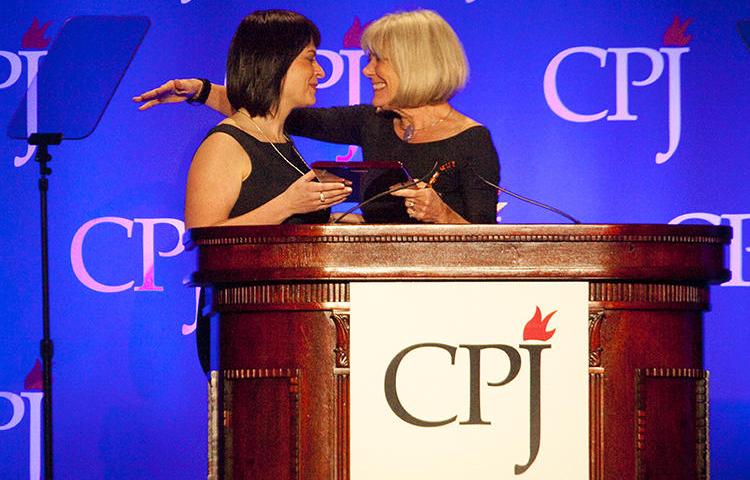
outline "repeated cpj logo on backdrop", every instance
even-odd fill
[[[577,46],[568,48],[558,53],[549,63],[544,74],[544,95],[550,109],[561,118],[571,122],[582,123],[594,122],[604,119],[608,121],[636,121],[639,116],[630,112],[629,103],[630,85],[637,87],[644,87],[652,84],[661,77],[665,70],[665,60],[669,87],[668,114],[669,118],[668,147],[666,151],[656,153],[655,160],[657,164],[662,164],[671,158],[679,146],[681,131],[681,80],[680,63],[682,55],[691,51],[686,45],[692,40],[692,35],[686,35],[685,31],[692,19],[682,22],[676,16],[663,37],[665,47],[657,49],[645,47],[613,48],[603,48],[591,46]],[[560,66],[569,56],[581,54],[591,55],[598,59],[600,68],[605,68],[609,54],[614,56],[616,77],[614,86],[616,97],[615,113],[611,114],[608,108],[595,113],[583,113],[573,111],[563,103],[558,92],[557,75]],[[642,55],[648,58],[652,64],[650,73],[645,79],[633,80],[629,79],[629,59],[634,55]]]
[[[685,33],[691,19],[681,22],[677,16],[664,34],[663,48],[633,47],[604,48],[589,46],[578,46],[561,50],[549,63],[544,74],[543,92],[550,109],[561,118],[576,123],[593,122],[604,119],[608,121],[637,121],[638,115],[631,111],[629,101],[630,87],[643,87],[653,84],[666,73],[669,91],[667,108],[669,121],[668,148],[655,154],[657,164],[665,163],[678,149],[681,132],[681,56],[691,51],[687,46],[693,36]],[[181,237],[184,232],[184,222],[174,218],[140,218],[130,219],[113,216],[105,216],[88,220],[76,232],[71,241],[70,256],[71,265],[76,278],[89,289],[103,293],[116,293],[131,290],[138,292],[156,292],[163,291],[157,280],[155,258],[160,257],[175,257],[185,250],[179,241],[168,251],[156,251],[154,244],[157,224],[170,226]],[[140,279],[124,279],[118,284],[108,284],[93,277],[86,268],[84,241],[100,224],[114,224],[123,228],[128,238],[132,238],[134,224],[142,225],[142,275]],[[601,69],[605,66],[611,53],[615,63],[615,112],[605,109],[597,113],[576,112],[563,103],[558,92],[557,73],[561,64],[571,56],[583,54],[598,58]],[[45,35],[52,22],[42,23],[36,18],[23,36],[21,50],[16,52],[0,50],[0,55],[8,61],[10,68],[8,78],[0,83],[0,89],[8,88],[25,78],[27,88],[28,132],[36,131],[37,97],[33,81],[38,69],[40,60],[47,52],[50,41]],[[337,51],[321,49],[317,53],[327,61],[326,75],[318,88],[329,88],[343,81],[347,82],[347,100],[349,104],[358,104],[361,100],[361,74],[365,53],[360,47],[361,34],[367,25],[355,17],[342,42],[343,48]],[[745,220],[750,220],[750,214],[728,214],[690,213],[675,218],[669,223],[680,223],[694,218],[718,225],[726,219],[735,231],[730,251],[730,268],[733,276],[724,286],[750,286],[750,281],[743,279],[743,258],[750,250],[745,244],[742,230]],[[649,60],[651,67],[649,75],[643,79],[637,80],[629,78],[628,69],[630,58],[635,55],[644,56]],[[14,166],[21,167],[34,155],[35,147],[27,146],[26,154],[14,157]],[[347,153],[336,157],[336,161],[346,161],[352,158],[358,147],[350,146]],[[194,329],[194,325],[183,325],[183,334],[190,334]]]
[[[544,148],[559,148],[557,141],[577,140],[570,153],[587,163],[580,181],[597,183],[597,194],[621,181],[617,175],[668,177],[694,183],[695,169],[710,169],[728,180],[715,186],[722,191],[708,205],[688,204],[677,191],[664,193],[665,203],[637,213],[654,222],[730,225],[734,233],[727,254],[730,278],[719,288],[706,339],[707,366],[717,373],[712,393],[716,438],[712,451],[712,468],[720,478],[741,478],[743,445],[732,438],[733,428],[746,421],[747,380],[733,370],[736,362],[725,347],[727,337],[741,344],[744,333],[730,319],[742,310],[750,278],[750,213],[747,209],[746,178],[737,174],[746,165],[743,132],[745,76],[750,55],[737,41],[736,20],[749,17],[747,8],[698,8],[695,3],[650,6],[648,2],[628,2],[628,19],[613,19],[611,9],[575,2],[570,6],[550,6],[550,14],[534,24],[506,22],[508,12],[522,19],[535,19],[534,7],[470,0],[425,3],[448,17],[469,45],[509,45],[495,56],[472,50],[480,71],[503,72],[505,60],[518,61],[518,75],[532,91],[515,99],[509,90],[471,89],[460,99],[472,107],[487,102],[508,107],[507,115],[528,105],[530,96],[543,107],[529,116],[529,128],[522,132],[501,113],[483,116],[499,144],[502,162],[524,168],[512,154],[517,145],[539,140],[540,125],[555,124]],[[117,344],[99,334],[74,347],[83,355],[68,356],[58,365],[65,374],[102,375],[104,366],[132,376],[131,381],[104,386],[94,407],[81,402],[87,397],[73,394],[61,403],[57,436],[76,439],[78,455],[60,455],[59,468],[65,478],[144,478],[161,471],[163,478],[193,478],[205,470],[195,454],[188,461],[179,449],[163,449],[164,437],[192,445],[205,425],[193,413],[204,406],[185,375],[175,375],[171,364],[161,372],[140,371],[143,357],[175,358],[175,365],[194,365],[192,349],[183,355],[185,343],[170,326],[192,292],[179,285],[186,256],[180,239],[185,229],[180,212],[164,211],[163,204],[130,201],[128,193],[139,189],[126,170],[121,195],[75,192],[77,198],[90,202],[82,216],[62,211],[54,226],[64,225],[64,235],[54,242],[67,251],[55,263],[72,295],[127,307],[114,312],[137,319],[116,334]],[[532,352],[522,346],[533,345],[539,350],[540,382],[562,377],[554,370],[566,333],[563,308],[552,302],[540,305],[542,321],[553,309],[551,338],[518,338],[535,305],[505,319],[516,319],[512,338],[418,337],[398,344],[383,355],[374,396],[399,427],[439,434],[507,428],[504,411],[523,428],[502,450],[498,437],[486,443],[494,456],[507,455],[502,464],[511,475],[526,464],[526,478],[543,464],[551,438],[544,426],[553,415],[542,412],[540,437],[528,436],[534,412],[499,408],[500,402],[517,393],[526,406],[532,399]],[[39,363],[32,368],[33,356],[14,372],[11,364],[0,390],[0,441],[6,454],[0,478],[41,478],[43,398]],[[45,16],[31,20],[35,12],[13,12],[16,28],[0,48],[0,95],[5,95],[9,116],[26,89],[27,133],[37,129],[39,95],[33,82],[69,9],[49,4]],[[354,12],[368,12],[361,21],[329,1],[315,7],[345,33],[342,43],[327,43],[319,58],[327,76],[320,81],[326,103],[359,104],[370,87],[360,74],[368,59],[358,43],[366,22],[395,7],[395,2],[376,10],[353,3]],[[436,428],[419,428],[400,419],[384,396],[384,370],[399,351],[422,342],[440,342],[444,347],[418,348],[408,353],[397,368],[402,377],[424,357],[437,356],[425,372],[437,374],[437,394],[418,402],[407,385],[392,385],[405,413],[425,421],[456,420]],[[175,9],[190,16],[189,6],[209,6],[200,0],[173,0],[171,9],[152,13],[152,20],[165,28],[146,39],[152,43],[161,34],[205,35],[205,24],[175,22]],[[33,174],[35,147],[8,141],[3,160],[10,171],[20,172],[9,183],[12,193]],[[14,213],[11,193],[8,212],[14,248],[32,250],[38,221],[32,208]],[[93,311],[88,305],[54,304],[55,311],[74,329],[84,331]],[[597,158],[594,147],[624,152],[630,142],[638,144],[641,157],[637,166]],[[9,325],[23,329],[8,338],[5,354],[19,359],[26,336],[37,337],[34,326],[26,333],[19,314]],[[524,58],[513,42],[523,31],[531,31],[545,57]],[[143,67],[169,76],[176,72],[158,53],[144,48]],[[144,126],[126,108],[124,116],[108,113],[117,123],[132,119],[126,139],[136,137]],[[340,162],[355,158],[359,147],[342,145],[325,149]],[[551,155],[541,155],[539,169],[570,168]],[[542,386],[539,402],[549,406],[571,395],[553,395]],[[22,275],[26,264],[8,256],[9,275]],[[456,380],[457,401],[442,395],[448,377]],[[225,8],[217,18],[230,30],[238,19]],[[134,93],[145,86],[126,78],[121,87]],[[501,311],[505,304],[493,297],[485,312]],[[562,43],[543,38],[557,27],[557,38],[579,38]],[[184,336],[194,332],[195,325],[176,320]],[[496,382],[473,391],[479,377]],[[101,12],[122,9],[105,0]],[[99,138],[91,145],[109,147],[112,140]],[[9,312],[22,311],[8,294]],[[164,315],[142,315],[144,305]],[[584,5],[588,14],[576,22],[575,15]],[[696,108],[725,107],[708,109],[705,116],[692,113]],[[153,149],[143,149],[161,167]],[[28,303],[32,311],[38,302],[32,293]],[[436,460],[435,450],[426,452],[427,461]],[[602,216],[623,213],[602,208]],[[165,410],[178,422],[164,421]],[[569,458],[570,440],[561,449]],[[477,23],[476,12],[488,22]],[[707,150],[717,155],[702,159]],[[456,364],[449,364],[454,349]]]
[[[555,55],[548,65],[544,73],[543,92],[548,106],[556,115],[565,120],[576,123],[587,123],[601,120],[612,121],[637,121],[639,116],[631,111],[629,99],[630,87],[645,87],[653,84],[666,73],[668,85],[668,146],[664,152],[656,152],[655,157],[656,164],[663,164],[673,156],[679,146],[681,135],[681,57],[691,51],[688,45],[694,36],[686,32],[693,19],[682,21],[676,15],[663,36],[664,47],[658,49],[646,47],[633,47],[603,48],[591,46],[576,46],[565,49]],[[568,107],[559,96],[557,74],[562,63],[572,55],[589,55],[598,59],[600,68],[604,68],[610,55],[614,57],[615,65],[615,110],[613,114],[608,108],[595,113],[577,112]],[[731,277],[723,286],[750,286],[750,281],[743,279],[743,259],[750,250],[750,246],[746,246],[742,232],[745,220],[750,220],[750,214],[716,214],[696,212],[684,214],[670,221],[671,225],[691,220],[702,220],[714,225],[721,225],[725,219],[733,229],[734,233],[729,253]],[[629,65],[631,57],[636,55],[645,56],[651,64],[650,72],[647,77],[638,80],[629,77]]]

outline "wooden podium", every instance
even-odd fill
[[[197,249],[197,268],[191,284],[207,287],[210,307],[219,331],[219,371],[213,372],[209,390],[209,478],[271,480],[341,480],[349,478],[349,313],[349,281],[551,280],[589,281],[590,393],[590,479],[708,479],[708,374],[703,368],[703,311],[709,307],[709,285],[729,279],[724,264],[724,247],[732,237],[729,227],[670,225],[425,225],[331,226],[224,227],[192,229],[188,235],[189,248]]]

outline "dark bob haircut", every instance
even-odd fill
[[[263,10],[254,12],[243,19],[232,40],[227,58],[227,94],[229,102],[235,110],[244,108],[253,116],[265,116],[278,107],[283,79],[292,62],[311,41],[317,48],[320,43],[320,33],[317,27],[307,18],[295,12],[284,10]]]

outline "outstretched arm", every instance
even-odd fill
[[[287,131],[291,134],[333,143],[361,145],[364,118],[372,108],[367,106],[356,106],[352,107],[316,108],[299,108],[292,111],[285,125]],[[184,102],[200,95],[203,84],[202,80],[196,79],[173,79],[154,89],[133,97],[134,102],[141,103],[139,110],[146,110],[157,105]],[[211,88],[205,105],[227,117],[235,113],[227,97],[225,85],[211,84]]]
[[[143,93],[132,98],[134,102],[141,103],[138,110],[146,110],[157,105],[171,103],[179,103],[198,96],[201,92],[203,84],[201,80],[197,79],[175,79],[167,82],[155,89]],[[231,116],[234,112],[227,98],[226,89],[223,85],[211,84],[211,89],[205,104],[209,107],[225,116]]]

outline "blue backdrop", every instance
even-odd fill
[[[55,343],[55,468],[59,478],[199,478],[206,472],[206,384],[194,355],[194,293],[181,284],[193,267],[193,256],[180,248],[184,186],[190,159],[204,133],[221,118],[207,109],[183,105],[138,112],[130,97],[173,77],[201,75],[221,83],[229,41],[240,18],[257,8],[288,8],[300,11],[319,25],[323,35],[320,61],[327,74],[317,96],[319,106],[369,102],[370,84],[359,72],[365,64],[355,40],[358,26],[396,9],[434,8],[454,26],[465,46],[472,70],[469,86],[455,98],[454,107],[489,126],[501,157],[503,185],[561,208],[589,223],[708,223],[734,226],[734,240],[727,253],[733,277],[726,284],[712,288],[712,311],[705,316],[706,363],[711,372],[711,468],[715,479],[745,478],[750,468],[750,385],[747,312],[750,308],[750,128],[750,51],[743,44],[735,24],[750,17],[748,2],[636,1],[499,2],[490,0],[277,2],[178,0],[116,2],[112,0],[11,0],[0,5],[4,27],[0,33],[0,127],[7,125],[48,47],[68,16],[87,14],[142,14],[151,18],[150,29],[93,136],[53,148],[50,202],[52,332]],[[40,380],[35,365],[41,331],[38,170],[23,142],[1,137],[0,146],[1,317],[0,366],[0,479],[38,478],[40,436]],[[559,218],[503,197],[502,223],[556,223]],[[335,159],[350,154],[349,147],[298,141],[308,161]]]

